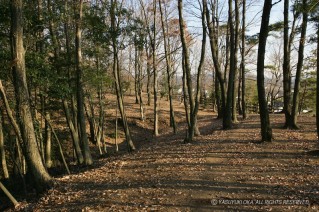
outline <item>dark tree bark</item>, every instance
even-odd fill
[[[32,177],[35,187],[38,192],[43,192],[51,186],[52,180],[45,167],[41,159],[41,156],[37,146],[35,131],[34,129],[31,111],[30,100],[26,76],[25,63],[25,51],[23,45],[23,0],[11,0],[11,38],[12,60],[14,63],[12,68],[17,107],[17,115],[23,142],[23,147],[28,169]]]
[[[242,31],[241,38],[242,43],[241,60],[241,92],[242,96],[241,99],[242,113],[243,119],[246,119],[247,117],[246,104],[245,88],[246,89],[245,70],[245,55],[246,47],[245,40],[246,22],[246,0],[243,0],[243,3],[242,8],[243,6],[242,13]]]
[[[186,40],[185,23],[183,17],[183,2],[182,0],[178,0],[179,23],[181,40],[182,44],[184,64],[185,77],[186,81],[188,98],[189,109],[190,113],[189,118],[190,124],[188,130],[187,137],[185,138],[185,142],[189,142],[193,140],[194,134],[193,126],[194,122],[194,118],[192,115],[192,111],[194,111],[194,106],[193,87],[191,77],[191,68],[189,55],[189,51]]]
[[[298,57],[297,67],[295,81],[293,99],[292,111],[291,118],[292,123],[289,125],[293,127],[292,128],[298,129],[297,120],[299,101],[300,83],[302,68],[303,68],[304,52],[306,38],[307,26],[308,19],[307,4],[307,0],[302,0],[303,13],[303,19],[301,28],[301,32],[299,44]]]
[[[316,89],[316,121],[317,131],[318,141],[319,139],[319,79],[318,81],[319,77],[319,20],[317,23],[317,72]]]
[[[235,70],[236,69],[235,64],[235,32],[233,22],[233,17],[232,0],[228,1],[229,8],[228,15],[229,13],[228,22],[230,34],[229,48],[230,48],[229,69],[228,87],[227,92],[226,106],[223,119],[223,129],[230,129],[232,126],[232,106],[234,91]]]
[[[188,105],[187,98],[188,100],[187,89],[188,91],[187,86],[186,77],[185,58],[183,54],[182,57],[182,64],[183,74],[182,78],[183,88],[183,97],[182,95],[185,110],[186,120],[188,128],[190,128],[190,117],[189,117],[190,115]]]
[[[93,162],[92,157],[90,151],[88,139],[86,131],[86,124],[84,106],[84,99],[83,86],[84,88],[83,78],[82,61],[81,43],[82,41],[82,31],[81,26],[82,18],[83,0],[80,0],[79,2],[75,0],[75,5],[76,25],[75,48],[75,54],[76,52],[75,60],[76,68],[77,98],[77,112],[79,127],[79,131],[80,143],[82,144],[82,148],[84,159],[84,163],[87,165],[91,165]]]
[[[262,141],[271,141],[272,139],[272,130],[270,126],[269,114],[266,99],[264,81],[264,66],[266,46],[267,39],[269,32],[269,19],[272,6],[272,0],[265,0],[264,5],[261,24],[259,38],[258,56],[257,61],[257,80],[258,98],[260,111],[261,133],[262,137]]]
[[[134,73],[134,82],[135,98],[135,104],[139,104],[139,83],[140,83],[139,79],[139,75],[137,67],[137,64],[136,59],[137,61],[136,53],[136,49],[135,52],[135,56]],[[132,53],[130,51],[129,57],[129,73],[131,73],[130,68],[131,70],[131,62],[132,58],[131,57]],[[131,51],[133,50],[129,50]]]
[[[285,127],[290,128],[291,118],[291,102],[290,104],[291,98],[291,75],[290,58],[289,37],[289,0],[284,0],[284,48],[283,69],[283,73],[284,103],[284,108],[283,108],[285,115]]]
[[[237,88],[239,92],[240,88],[239,86],[236,86],[237,85],[236,81],[238,80],[239,82],[238,75],[238,69],[237,65],[238,61],[238,56],[239,38],[239,26],[240,22],[239,11],[239,4],[238,0],[235,0],[235,25],[234,44],[234,66],[233,64],[234,70],[234,82],[233,89],[232,112],[232,122],[237,122],[237,111],[236,102],[237,104],[236,97],[236,87],[238,87]],[[239,98],[239,95],[238,96]]]

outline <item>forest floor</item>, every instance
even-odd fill
[[[271,121],[275,141],[267,143],[257,143],[260,139],[259,115],[250,115],[247,120],[236,123],[233,129],[225,131],[221,129],[221,122],[211,110],[202,108],[199,113],[199,128],[201,133],[192,144],[183,144],[186,129],[183,123],[183,106],[176,102],[175,106],[178,122],[178,133],[174,135],[168,125],[168,110],[160,109],[160,136],[153,138],[152,133],[151,106],[147,110],[149,119],[144,122],[139,120],[138,105],[134,104],[134,97],[127,99],[128,115],[134,140],[137,145],[137,151],[130,153],[125,153],[98,159],[91,167],[71,168],[72,174],[56,176],[53,188],[41,196],[21,204],[20,209],[29,211],[233,211],[319,211],[319,162],[318,145],[314,117],[304,115],[299,118],[300,130],[285,130],[281,128],[284,118],[283,114],[271,114]],[[166,100],[161,100],[161,108],[168,108]]]

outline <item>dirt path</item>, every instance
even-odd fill
[[[248,120],[237,125],[233,130],[225,131],[219,130],[221,121],[216,121],[210,116],[202,114],[200,129],[203,135],[196,138],[197,142],[193,144],[182,144],[183,133],[174,136],[169,132],[164,133],[156,140],[142,146],[137,152],[120,156],[99,160],[92,169],[65,177],[58,178],[55,186],[44,196],[38,202],[28,205],[27,210],[44,211],[162,211],[222,211],[226,210],[255,211],[286,211],[303,211],[318,210],[319,196],[319,161],[317,156],[305,153],[316,148],[315,136],[313,122],[306,117],[302,120],[305,127],[299,131],[287,131],[276,128],[276,123],[280,123],[282,117],[273,116],[275,141],[271,143],[255,144],[259,139],[258,116],[253,116]],[[301,199],[305,202],[295,202]]]

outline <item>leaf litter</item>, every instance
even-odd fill
[[[135,133],[134,138],[143,138],[146,142],[142,142],[137,151],[129,154],[98,159],[90,169],[74,173],[68,176],[57,177],[54,186],[40,198],[31,201],[20,210],[47,211],[196,211],[250,210],[263,211],[279,211],[290,210],[301,211],[318,210],[319,196],[319,156],[307,154],[308,151],[318,148],[317,138],[315,132],[315,117],[300,117],[301,126],[303,121],[313,124],[297,131],[282,129],[278,127],[283,121],[283,115],[270,115],[273,124],[274,142],[259,144],[255,143],[260,139],[258,125],[258,115],[251,115],[248,120],[237,123],[232,130],[221,130],[221,122],[208,110],[200,111],[199,118],[199,125],[202,135],[198,136],[193,144],[182,144],[185,133],[185,125],[180,117],[179,133],[174,136],[168,126],[163,129],[159,138],[144,138],[145,134],[150,136],[150,129],[140,128],[148,124],[137,124],[133,126]],[[248,204],[212,204],[212,200],[308,200],[309,204],[304,205]],[[177,110],[183,111],[182,106],[178,105]],[[256,127],[251,127],[251,122],[256,123]]]

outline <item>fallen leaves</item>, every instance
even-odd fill
[[[198,137],[196,144],[182,145],[182,137],[170,140],[170,133],[157,140],[156,144],[150,143],[142,147],[138,152],[120,157],[101,159],[95,167],[89,170],[58,178],[55,187],[47,192],[37,203],[33,204],[33,209],[41,211],[47,210],[60,211],[66,210],[87,211],[185,211],[195,208],[215,210],[208,200],[217,199],[309,199],[311,203],[311,208],[317,209],[319,201],[319,180],[318,173],[319,162],[317,157],[304,154],[305,150],[313,149],[316,144],[309,134],[302,131],[285,131],[281,129],[274,129],[276,139],[273,143],[259,144],[253,143],[259,139],[259,128],[248,128],[248,121],[242,124],[238,124],[235,129],[227,131],[218,130]],[[239,206],[224,206],[230,210],[264,210],[268,211],[295,210],[304,210],[311,209],[303,206],[253,206]],[[217,129],[220,127],[220,123],[212,119],[209,123]],[[257,117],[251,117],[249,121],[254,121]],[[281,120],[272,117],[276,122]]]

